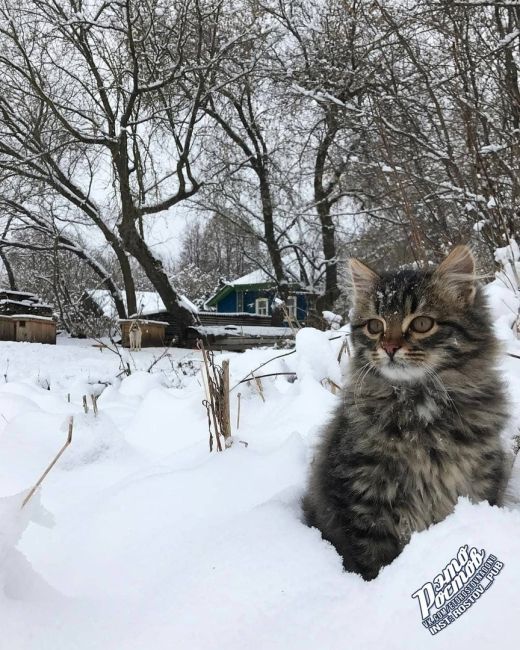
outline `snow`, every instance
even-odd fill
[[[289,337],[293,335],[292,330],[288,327],[251,326],[233,325],[217,325],[213,326],[197,326],[193,328],[202,335],[234,336],[269,337]]]
[[[138,322],[142,325],[153,324],[157,325],[166,326],[168,323],[165,321],[160,321],[141,318],[137,318]],[[121,324],[126,323],[131,323],[135,322],[136,318],[131,318],[133,319],[119,319],[119,323]]]
[[[32,321],[40,321],[55,322],[55,319],[53,317],[41,316],[34,314],[28,314],[18,313],[14,315],[0,314],[0,318],[5,319],[18,320],[22,319]],[[42,305],[38,305],[39,308]]]
[[[193,313],[198,313],[198,307],[185,296],[181,295],[180,297],[179,295],[179,301],[181,305]]]
[[[37,296],[34,294],[30,292],[25,292],[14,290],[9,289],[4,287],[5,288],[0,287],[0,293],[5,293],[13,295],[26,296],[34,299],[37,300]]]
[[[273,283],[273,278],[261,269],[257,269],[243,276],[228,283],[230,286],[249,285],[269,283]]]
[[[27,307],[44,308],[51,309],[51,305],[39,302],[35,300],[25,300],[19,301],[8,299],[0,299],[0,305],[15,305],[26,308]]]
[[[57,346],[0,342],[0,621],[1,647],[16,650],[130,650],[184,648],[188,650],[359,649],[415,650],[424,646],[512,650],[518,646],[517,616],[520,575],[520,465],[517,461],[504,509],[461,500],[451,517],[414,536],[401,555],[370,584],[342,570],[341,560],[333,547],[302,522],[300,501],[320,429],[339,400],[325,380],[341,384],[348,361],[347,351],[337,362],[348,326],[335,331],[299,330],[294,350],[255,349],[242,353],[214,354],[217,362],[230,359],[231,419],[234,444],[221,454],[209,453],[207,420],[200,374],[201,356],[197,350],[149,348],[137,353],[94,348],[92,342],[58,338]],[[493,584],[471,608],[433,639],[422,624],[418,603],[410,596],[439,573],[465,543],[495,555],[505,565]],[[501,273],[486,289],[505,351],[520,355],[520,343],[507,321],[518,298]],[[504,355],[500,366],[512,397],[511,421],[503,440],[511,450],[520,420],[520,360]],[[25,509],[19,509],[24,497],[64,444],[70,416],[74,418],[73,440]],[[291,373],[261,378],[265,403],[249,373],[254,369],[255,375]],[[97,416],[91,408],[91,394],[99,395]],[[83,395],[88,395],[89,412],[83,412]],[[240,424],[237,429],[238,396],[240,392]]]
[[[473,229],[475,233],[480,234],[483,229],[488,225],[489,221],[490,220],[484,219],[477,221],[473,226]]]
[[[507,266],[512,260],[518,261],[520,258],[520,250],[518,245],[515,239],[511,239],[509,244],[504,247],[496,249],[494,256],[496,261],[503,266]]]
[[[165,309],[164,304],[158,294],[154,292],[142,291],[137,291],[136,296],[138,311],[141,315],[143,311],[160,311]],[[90,297],[93,299],[102,311],[104,316],[108,318],[117,318],[117,314],[111,294],[108,290],[100,289],[96,289],[88,292]],[[122,295],[122,298],[126,306],[126,296]]]
[[[138,312],[138,316],[145,316],[148,314],[154,314],[162,311],[166,311],[165,305],[157,292],[147,291],[136,291],[136,296]],[[117,318],[117,314],[113,300],[109,291],[101,289],[89,291],[89,296],[95,301],[102,311],[104,316],[111,319]],[[197,313],[198,309],[186,296],[179,296],[180,304],[193,313]],[[121,296],[126,308],[126,295]]]
[[[500,339],[508,340],[512,336],[511,329],[518,317],[520,306],[520,297],[518,283],[520,275],[520,250],[516,242],[513,238],[508,246],[495,250],[495,259],[501,268],[495,275],[495,280],[488,284],[485,288],[489,304],[495,317],[495,330]]]
[[[491,145],[487,145],[480,148],[480,153],[483,154],[497,153],[502,150],[506,148],[506,146],[505,145],[495,144],[489,144]]]
[[[341,325],[343,319],[341,315],[335,313],[327,310],[321,312],[323,317],[328,324],[330,329],[337,330]]]
[[[312,328],[304,328],[299,330],[296,336],[297,366],[297,376],[301,382],[312,380],[319,382],[329,379],[336,383],[337,385],[341,385],[342,381],[340,367],[338,363],[332,347],[329,342],[329,334]]]

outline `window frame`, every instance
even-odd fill
[[[269,314],[269,299],[264,297],[260,297],[255,299],[255,314],[261,316],[268,316]],[[260,303],[264,304],[265,306],[265,314],[260,311],[259,312],[260,307]]]
[[[297,296],[293,295],[292,296],[288,296],[286,302],[286,307],[288,315],[295,320],[297,320]]]

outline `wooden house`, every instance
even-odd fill
[[[26,315],[20,314],[14,315],[0,315],[0,341],[33,342],[37,343],[56,344],[56,336],[57,332],[56,323],[53,318],[47,317],[43,317],[30,314]]]
[[[0,341],[15,341],[15,323],[10,316],[4,315],[0,315]]]
[[[142,336],[141,343],[141,347],[161,347],[165,345],[166,341],[166,322],[146,319],[138,319],[139,324]],[[120,321],[122,336],[122,343],[123,347],[130,348],[130,326],[136,319],[126,319]]]
[[[276,296],[276,285],[272,278],[260,269],[232,281],[224,283],[205,303],[205,309],[214,310],[218,313],[234,314],[238,317],[244,314],[271,317],[273,313],[273,302]],[[315,295],[305,290],[295,283],[289,286],[289,294],[285,304],[290,319],[304,325]]]
[[[14,291],[7,289],[0,289],[0,340],[7,341],[34,342],[52,344],[56,344],[56,323],[54,319],[51,306],[41,302],[37,295],[26,292]]]
[[[44,317],[30,314],[26,315],[21,314],[10,316],[14,324],[14,340],[20,342],[34,342],[50,344],[56,344],[56,323],[52,317]]]

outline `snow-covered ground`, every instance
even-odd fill
[[[286,375],[263,379],[264,403],[254,383],[242,383],[232,393],[233,446],[222,453],[209,453],[207,421],[198,352],[151,349],[133,354],[122,352],[133,374],[121,375],[121,360],[115,353],[93,347],[89,341],[60,340],[57,346],[0,342],[0,650],[146,650],[341,649],[495,648],[518,648],[518,588],[520,576],[520,481],[511,485],[509,506],[501,509],[461,500],[453,516],[414,537],[402,554],[371,583],[344,571],[335,549],[301,522],[300,499],[318,430],[338,400],[328,379],[340,384],[349,357],[344,353],[341,365],[336,362],[342,341],[308,328],[298,335],[296,352],[269,363],[260,373],[297,372],[297,381]],[[494,555],[505,565],[492,587],[460,618],[433,637],[422,625],[418,602],[410,596],[440,572],[465,543]],[[509,328],[515,317],[516,298],[496,284],[489,289],[503,348],[520,356],[520,346]],[[256,350],[219,356],[230,360],[232,386],[262,363],[287,351]],[[520,420],[520,360],[504,355],[503,371],[513,399],[511,427],[505,436],[508,446]],[[74,416],[73,440],[28,505],[20,511],[21,500],[65,442],[69,417]],[[98,395],[98,414],[83,411],[82,396]],[[240,427],[236,430],[237,393],[241,392]]]

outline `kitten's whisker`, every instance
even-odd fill
[[[357,380],[354,386],[354,392],[353,390],[354,398],[354,402],[357,407],[358,403],[358,398],[362,390],[363,385],[365,380],[368,375],[374,368],[370,362],[368,362],[353,376],[360,375],[360,376]]]

